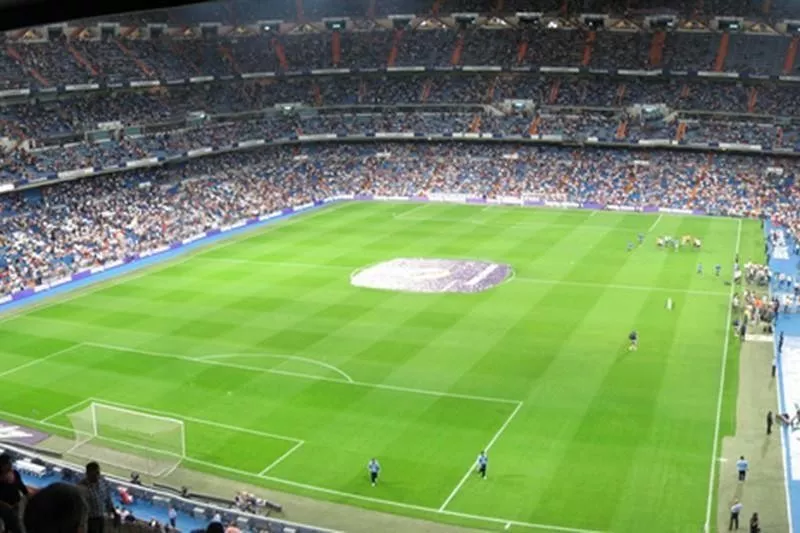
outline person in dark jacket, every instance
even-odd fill
[[[759,522],[759,518],[757,513],[753,513],[751,517],[749,525],[750,529],[749,528],[750,533],[760,533],[761,530]]]
[[[20,508],[22,501],[30,495],[28,488],[24,484],[18,471],[13,468],[13,462],[10,454],[2,454],[0,457],[0,510],[0,516],[5,524],[6,530],[12,533],[22,533],[22,528],[20,518]]]

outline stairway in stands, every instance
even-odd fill
[[[13,47],[9,46],[6,49],[7,55],[16,61],[23,71],[31,75],[41,85],[46,87],[52,85],[36,68],[27,66],[20,52]]]
[[[538,113],[531,122],[531,123],[528,129],[528,134],[533,136],[538,134],[539,126],[541,121],[541,117]]]
[[[714,64],[714,71],[718,72],[722,72],[724,68],[724,64],[728,53],[729,46],[730,36],[728,32],[724,32],[721,37]]]
[[[219,51],[224,59],[228,62],[234,72],[240,75],[242,72],[230,48],[221,44],[219,46]]]
[[[122,52],[127,56],[132,59],[139,69],[145,76],[150,77],[154,75],[153,71],[139,58],[132,53],[121,41],[119,38],[114,38],[113,41]]]
[[[339,30],[333,30],[331,37],[331,42],[332,64],[334,67],[338,67],[341,61],[341,35]]]
[[[800,45],[800,36],[796,35],[792,39],[787,49],[783,69],[783,74],[791,74],[794,69],[794,66],[797,54],[798,48]]]
[[[403,29],[395,29],[393,37],[392,44],[387,61],[387,66],[394,67],[397,59],[398,54],[399,44],[403,36]]]
[[[666,38],[666,32],[662,31],[658,31],[653,34],[653,36],[650,49],[649,58],[650,67],[658,67],[661,65],[663,58],[663,50]]]
[[[424,81],[422,90],[420,98],[420,103],[426,103],[430,95],[432,87],[433,80],[429,78]]]
[[[582,66],[586,67],[590,64],[594,45],[597,36],[596,31],[589,31],[586,38],[583,53]]]
[[[77,62],[86,68],[89,73],[94,77],[98,77],[98,70],[68,41],[65,44],[67,49]]]
[[[451,55],[451,65],[456,66],[461,65],[461,56],[463,51],[465,35],[465,31],[461,30],[457,38],[455,46]]]
[[[285,49],[281,41],[277,38],[272,38],[272,45],[279,62],[280,67],[283,71],[287,71],[289,69],[289,65],[286,56]]]

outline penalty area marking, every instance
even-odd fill
[[[519,402],[517,406],[507,418],[489,442],[484,448],[487,453],[499,438],[519,411],[523,405],[523,402]],[[438,510],[439,512],[443,512],[464,485],[469,477],[473,472],[473,466],[471,465],[454,489],[448,496]]]
[[[47,422],[60,416],[70,412],[82,405],[91,402],[91,398],[85,399],[70,405],[54,413],[43,418],[38,422],[42,423]]]
[[[345,372],[333,365],[305,357],[288,355],[263,353],[230,353],[226,354],[219,354],[197,357],[198,360],[213,360],[235,358],[269,358],[299,361],[328,369],[340,375],[348,382],[353,383],[355,380]]]
[[[447,510],[439,510],[435,508],[361,495],[293,481],[287,479],[250,472],[187,456],[181,458],[182,462],[195,464],[219,471],[259,480],[271,482],[278,485],[288,486],[313,492],[383,505],[389,507],[419,511],[433,515],[440,514],[480,522],[486,522],[504,525],[509,524],[526,528],[564,533],[605,533],[601,531],[512,520],[504,518],[458,512]],[[158,411],[152,409],[128,405],[99,398],[92,397],[85,400],[136,410],[145,413],[149,412],[173,417],[230,430],[276,438],[279,436],[257,431],[177,414]],[[59,430],[73,432],[74,428],[37,420],[26,416],[0,410],[0,414],[10,418]],[[304,442],[297,439],[285,437],[283,438],[298,443]],[[159,451],[149,447],[150,451]],[[146,447],[137,446],[141,449]]]
[[[39,364],[56,357],[62,354],[73,350],[83,345],[83,343],[78,343],[69,347],[39,358],[27,362],[16,366],[1,372],[0,373],[0,377],[4,377],[35,365]]]
[[[305,441],[300,441],[282,455],[261,471],[258,475],[263,476],[277,466],[305,443]]]
[[[398,386],[386,384],[355,381],[349,381],[310,374],[284,371],[254,366],[236,364],[169,353],[152,351],[100,343],[85,342],[84,345],[103,349],[144,355],[149,356],[185,361],[190,363],[224,367],[257,372],[269,373],[293,377],[362,387],[433,396],[478,401],[511,404],[519,404],[518,400],[503,398],[474,395]]]

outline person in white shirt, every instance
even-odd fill
[[[736,499],[730,509],[730,513],[729,530],[738,530],[739,526],[739,517],[743,506],[740,501]]]

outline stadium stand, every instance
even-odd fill
[[[115,517],[107,516],[107,530],[129,533],[184,531],[205,531],[207,524],[215,522],[244,531],[259,531],[267,533],[322,533],[328,530],[269,517],[270,510],[280,511],[280,506],[248,493],[240,493],[226,499],[191,492],[187,487],[176,488],[160,485],[144,486],[134,473],[135,479],[126,480],[106,475],[115,509]],[[14,462],[14,467],[20,474],[25,485],[37,489],[58,482],[76,484],[83,476],[83,468],[68,462],[57,456],[49,456],[6,443],[0,452],[10,454]],[[170,508],[175,510],[175,526],[170,525]]]
[[[800,92],[797,88],[797,29],[738,0],[711,1],[698,13],[694,2],[681,4],[670,31],[649,27],[643,17],[611,13],[604,29],[578,23],[579,17],[557,17],[573,9],[567,1],[541,3],[542,17],[529,24],[512,13],[529,10],[530,2],[392,0],[327,2],[238,0],[68,24],[59,33],[36,27],[9,34],[0,57],[0,303],[16,299],[94,269],[111,268],[203,234],[314,202],[368,195],[407,196],[453,193],[479,198],[517,197],[532,201],[648,209],[674,209],[712,215],[763,217],[799,238]],[[136,501],[135,516],[152,516],[164,523],[167,504],[181,510],[181,529],[201,528],[218,513],[244,531],[313,531],[219,507],[202,495],[181,496],[116,480]],[[30,483],[42,484],[67,477],[71,468],[18,451],[18,465]],[[708,13],[750,17],[739,32],[719,32]],[[788,1],[775,1],[772,16],[799,16],[800,9]],[[485,14],[467,23],[448,16],[455,11]],[[328,16],[344,25],[334,29],[320,21]],[[97,22],[117,23],[108,34]],[[644,1],[639,8],[660,7],[660,3]]]

